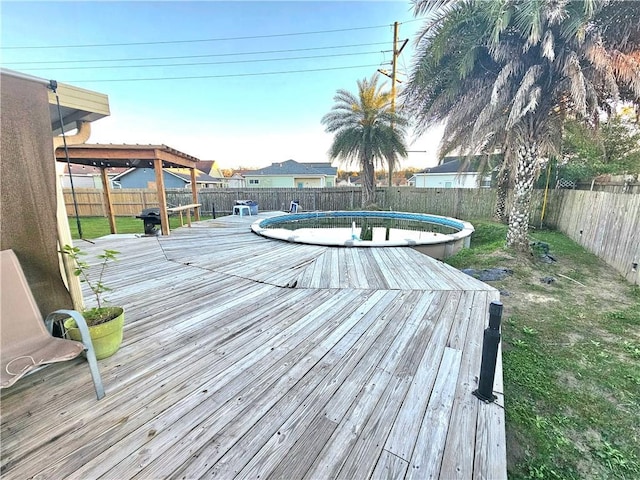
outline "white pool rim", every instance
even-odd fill
[[[474,231],[473,224],[454,218],[428,214],[388,211],[324,211],[322,212],[308,212],[276,216],[254,222],[250,227],[253,232],[264,237],[295,243],[326,246],[359,247],[383,247],[429,245],[445,244],[463,241],[467,245],[470,236]],[[330,218],[373,218],[409,220],[444,226],[458,230],[456,232],[445,234],[436,234],[426,235],[422,238],[410,238],[409,234],[404,238],[399,238],[391,240],[364,240],[348,237],[334,238],[318,235],[320,230],[330,230],[332,227],[314,229],[315,235],[308,233],[308,229],[303,229],[299,232],[282,228],[277,228],[277,224],[303,220]],[[402,230],[395,228],[391,230]]]

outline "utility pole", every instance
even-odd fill
[[[397,48],[398,36],[398,24],[397,20],[394,24],[394,29],[392,67],[392,73],[391,80],[392,78],[391,97],[391,105],[392,113],[395,113],[396,90],[397,72],[397,59],[399,52]]]
[[[397,62],[400,54],[408,42],[408,39],[405,39],[401,47],[398,49],[398,33],[399,23],[394,21],[393,45],[392,66],[392,71],[391,78],[392,82],[391,93],[391,110],[394,115],[395,113],[397,91],[396,88],[397,76]],[[393,186],[392,180],[393,178],[393,166],[389,163],[389,179],[388,183],[389,187]],[[392,129],[395,124],[392,123]]]
[[[392,74],[391,78],[392,82],[391,91],[391,108],[392,114],[395,114],[396,94],[397,66],[398,48],[397,50],[398,32],[398,23],[396,20],[394,23],[393,44],[392,67]],[[391,162],[389,162],[389,173],[388,186],[391,188],[393,185],[393,166]],[[393,122],[391,125],[392,129],[394,128]]]

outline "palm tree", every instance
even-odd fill
[[[357,81],[358,95],[339,89],[334,97],[335,104],[330,112],[321,119],[326,128],[326,132],[336,133],[329,154],[331,159],[339,159],[348,164],[356,162],[362,170],[363,184],[362,206],[367,207],[375,203],[375,167],[387,164],[390,170],[397,164],[399,156],[406,157],[405,131],[406,121],[400,116],[391,111],[391,92],[383,92],[378,85],[378,75],[376,74],[369,80],[365,79]]]
[[[501,150],[505,155],[505,166],[514,185],[513,203],[510,211],[507,245],[523,251],[528,249],[528,226],[533,185],[543,159],[560,151],[564,119],[570,116],[586,123],[596,124],[601,112],[610,110],[613,102],[625,98],[638,102],[640,95],[639,5],[635,2],[600,0],[561,2],[554,0],[491,0],[441,1],[415,0],[415,15],[433,15],[418,38],[418,51],[412,73],[404,93],[404,104],[421,129],[446,120],[446,130],[440,147],[441,155],[460,147],[469,154]]]

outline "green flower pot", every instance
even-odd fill
[[[119,314],[113,319],[98,325],[89,326],[89,330],[96,356],[98,360],[111,356],[118,350],[122,342],[123,337],[124,315],[124,309],[118,307]],[[63,323],[67,330],[69,337],[73,340],[82,341],[81,333],[74,320],[70,318]]]

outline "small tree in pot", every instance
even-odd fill
[[[97,306],[84,310],[82,313],[86,320],[94,347],[97,359],[102,359],[112,355],[119,349],[122,341],[124,321],[124,308],[116,306],[108,306],[103,294],[112,290],[103,283],[103,277],[108,263],[117,260],[118,251],[105,249],[98,257],[101,261],[100,266],[100,271],[97,278],[92,278],[87,274],[91,266],[80,257],[87,254],[78,247],[65,245],[60,253],[70,256],[74,260],[76,267],[73,275],[80,277],[80,281],[86,284],[94,294]],[[72,318],[63,323],[70,337],[75,340],[81,340],[80,332]]]

